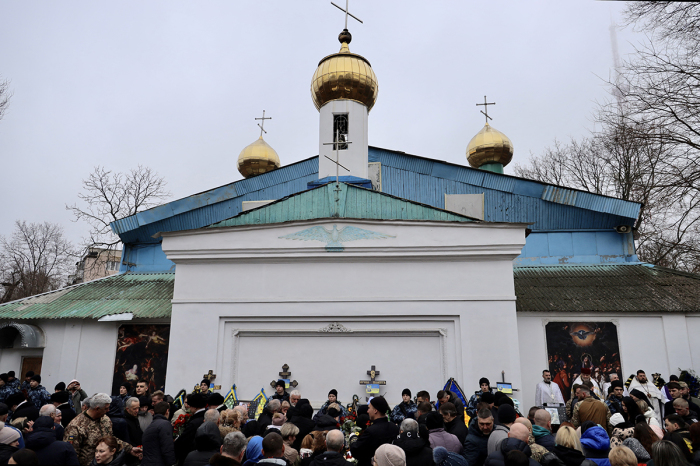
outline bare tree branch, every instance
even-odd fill
[[[0,80],[0,121],[9,107],[10,101],[12,94],[9,89],[9,81],[5,80]]]
[[[122,218],[130,216],[155,206],[168,199],[170,194],[166,189],[166,181],[150,168],[140,165],[126,173],[112,172],[103,167],[97,166],[87,179],[83,180],[83,190],[77,195],[81,202],[71,205],[66,205],[66,209],[73,213],[74,221],[84,221],[90,226],[89,235],[83,242],[84,254],[92,248],[102,248],[107,250],[107,254],[118,247],[120,243],[118,236],[114,235],[110,227],[111,223]],[[99,264],[96,260],[93,264]]]

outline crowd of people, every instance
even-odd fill
[[[354,464],[365,466],[669,466],[700,465],[700,400],[690,395],[689,385],[672,376],[670,382],[653,385],[641,370],[624,384],[617,373],[598,387],[606,393],[605,400],[599,397],[586,373],[572,389],[572,399],[565,405],[560,388],[544,370],[542,383],[538,384],[535,405],[522,414],[510,396],[493,390],[487,377],[479,380],[479,389],[468,400],[451,390],[439,390],[433,403],[430,393],[421,389],[414,398],[410,389],[403,390],[401,403],[391,407],[383,396],[372,397],[367,404],[342,405],[336,389],[329,390],[326,402],[315,410],[297,389],[288,394],[281,379],[257,416],[250,415],[256,410],[243,403],[226,405],[223,395],[212,391],[206,379],[179,404],[161,391],[150,392],[147,381],[121,385],[118,396],[99,393],[88,396],[78,380],[57,384],[51,395],[41,384],[41,377],[30,372],[19,382],[12,373],[0,374],[0,464],[151,466],[243,466],[273,464],[283,466],[336,466]]]

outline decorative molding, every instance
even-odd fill
[[[344,326],[338,322],[331,322],[328,326],[320,328],[317,332],[328,333],[350,333],[354,331]]]
[[[395,238],[395,236],[388,235],[352,226],[344,226],[339,231],[335,223],[330,231],[323,226],[319,225],[294,233],[278,237],[284,239],[308,241],[317,241],[326,243],[325,249],[329,252],[342,252],[344,249],[343,242],[347,242],[366,239],[378,239]]]

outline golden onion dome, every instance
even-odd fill
[[[351,34],[345,29],[339,36],[341,47],[340,51],[321,60],[312,78],[311,91],[314,104],[318,110],[329,101],[343,99],[356,101],[365,105],[369,112],[375,104],[378,94],[378,85],[377,78],[368,60],[361,56],[350,52],[348,45],[351,41]]]
[[[276,169],[280,167],[280,160],[276,151],[263,140],[262,135],[260,138],[242,150],[238,158],[238,171],[246,178],[262,174]]]
[[[487,122],[484,127],[472,138],[467,147],[467,158],[469,163],[472,167],[477,168],[490,163],[499,163],[505,166],[512,160],[514,150],[512,142],[506,135],[492,127]]]

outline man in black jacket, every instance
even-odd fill
[[[486,466],[505,466],[509,452],[516,451],[522,452],[529,459],[529,466],[538,466],[537,462],[531,458],[531,451],[528,445],[529,430],[523,424],[512,424],[507,438],[501,441],[497,450],[488,455],[484,464]]]
[[[59,391],[61,392],[56,392],[51,395],[50,400],[59,411],[60,409],[62,416],[61,423],[65,428],[72,421],[76,414],[72,408],[70,402],[70,394],[66,391]]]
[[[301,447],[302,440],[315,428],[315,423],[312,419],[313,409],[307,399],[301,399],[296,406],[290,409],[290,413],[294,410],[289,422],[293,424],[299,428],[299,433],[291,446],[298,451]]]
[[[32,432],[28,435],[25,443],[25,447],[34,451],[41,465],[55,465],[78,466],[79,462],[75,450],[71,444],[67,442],[56,440],[53,420],[48,416],[40,416],[33,425]]]
[[[341,430],[330,430],[326,436],[326,445],[327,451],[313,459],[310,466],[351,466],[352,464],[344,459],[342,452],[344,445],[344,436]]]
[[[445,427],[445,431],[454,435],[458,438],[461,444],[463,444],[468,434],[468,430],[464,422],[463,418],[460,418],[453,404],[449,402],[447,402],[440,405],[439,412],[443,417]]]
[[[372,457],[379,446],[390,443],[396,438],[399,433],[399,427],[389,421],[387,417],[389,406],[383,396],[372,398],[369,404],[368,411],[369,418],[372,423],[364,432],[360,434],[355,442],[351,447],[351,452],[353,457],[358,460],[358,466],[370,466]]]
[[[440,390],[437,394],[438,401],[441,405],[445,403],[449,402],[453,404],[457,413],[457,417],[461,419],[463,424],[464,422],[465,410],[464,405],[460,398],[453,392],[449,390]]]
[[[169,404],[163,400],[155,404],[153,421],[143,434],[142,440],[143,450],[143,457],[142,464],[149,466],[171,466],[177,462],[175,454],[174,443],[172,433],[173,428],[171,424],[168,420],[169,414]]]
[[[494,419],[491,411],[483,407],[477,414],[477,418],[475,422],[470,422],[468,433],[463,445],[463,455],[470,466],[482,466],[488,454],[488,439],[494,427]]]
[[[419,432],[419,425],[417,421],[409,418],[402,421],[400,428],[400,436],[392,443],[404,450],[406,457],[406,466],[431,466],[435,464],[433,458],[433,451],[430,445],[428,438],[422,438]]]
[[[133,446],[137,446],[142,445],[142,438],[143,432],[141,429],[138,419],[138,414],[140,407],[139,399],[135,397],[131,397],[126,400],[125,409],[125,419],[127,427],[129,443]]]
[[[11,419],[18,419],[22,417],[26,417],[28,421],[35,421],[39,416],[39,410],[29,400],[28,402],[23,392],[17,392],[7,398],[6,403],[13,413]]]
[[[268,427],[268,426],[272,424],[272,418],[274,414],[280,412],[281,406],[281,401],[275,399],[271,399],[264,408],[258,418],[258,435],[263,436]]]
[[[194,413],[187,423],[183,432],[175,441],[175,452],[181,466],[188,454],[196,448],[195,441],[195,436],[198,428],[203,424],[206,405],[207,402],[204,394],[192,392],[187,398],[191,411]]]

